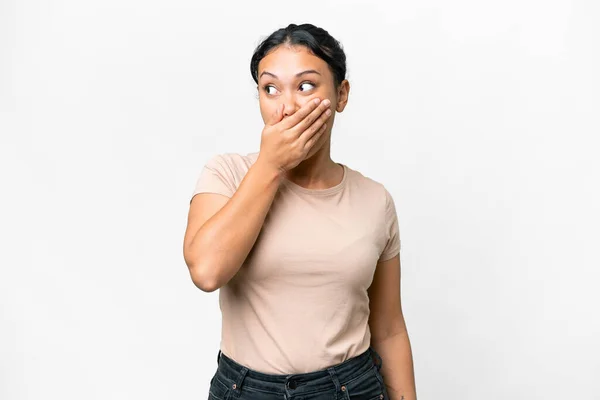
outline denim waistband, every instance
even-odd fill
[[[341,363],[313,372],[293,374],[267,374],[247,368],[226,356],[220,349],[217,356],[217,373],[234,382],[234,386],[239,390],[244,386],[275,393],[296,394],[300,394],[306,391],[312,392],[329,390],[333,389],[340,390],[342,384],[374,367],[380,370],[382,362],[380,355],[370,346],[366,351]]]

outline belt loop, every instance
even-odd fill
[[[374,354],[377,360],[375,363],[376,366],[378,371],[381,369],[382,363],[382,359],[381,357],[375,349],[371,346],[368,348],[371,350],[372,354]]]
[[[244,379],[246,375],[249,370],[247,367],[243,366],[242,367],[238,376],[236,380],[235,381],[234,387],[231,388],[232,391],[231,398],[238,398],[241,394],[242,384]]]
[[[219,365],[219,363],[221,355],[221,351],[219,348],[217,359],[217,365]]]
[[[335,393],[334,400],[337,400],[338,398],[339,391],[341,390],[341,386],[335,371],[334,367],[330,367],[326,369],[329,373],[333,381],[336,388]]]

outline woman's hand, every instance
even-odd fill
[[[267,164],[276,168],[282,173],[295,167],[303,161],[318,139],[322,136],[326,129],[326,120],[331,116],[330,101],[326,98],[322,103],[318,99],[312,99],[295,113],[282,121],[283,104],[279,106],[266,123],[262,132],[259,159]]]

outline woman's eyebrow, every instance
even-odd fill
[[[313,69],[309,69],[311,70],[306,70],[296,74],[295,77],[299,77],[303,75],[311,73],[315,73],[319,75],[321,75],[319,72]],[[264,75],[269,75],[275,78],[276,79],[278,79],[278,77],[274,74],[267,71],[264,71],[260,74],[259,79]]]

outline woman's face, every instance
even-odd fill
[[[306,47],[302,46],[289,47],[285,45],[281,45],[273,50],[260,61],[258,67],[258,88],[261,117],[266,123],[279,105],[284,104],[283,119],[293,114],[308,102],[315,98],[330,100],[331,104],[332,115],[328,118],[326,131],[319,142],[324,142],[330,134],[336,111],[342,112],[347,101],[348,83],[345,79],[339,91],[335,88],[333,76],[326,62],[320,58],[312,55]]]

